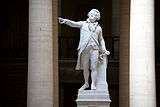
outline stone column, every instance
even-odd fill
[[[154,0],[131,0],[130,21],[130,70],[130,89],[130,107],[156,107],[156,97],[155,78],[155,68],[154,39]]]
[[[52,33],[53,35],[52,28],[52,0],[29,0],[29,50],[28,73],[28,90],[27,103],[27,107],[53,107],[53,40]]]

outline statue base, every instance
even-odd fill
[[[108,91],[100,90],[83,90],[78,92],[78,97],[76,101],[77,103],[77,107],[110,107],[110,102],[111,102]]]

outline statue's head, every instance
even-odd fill
[[[88,13],[88,17],[90,21],[95,22],[96,20],[100,20],[100,13],[97,9],[93,9]]]

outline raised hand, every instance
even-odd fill
[[[58,19],[60,24],[63,24],[67,21],[63,18],[59,17]]]

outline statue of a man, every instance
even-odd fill
[[[100,20],[100,12],[96,9],[92,9],[88,14],[88,19],[85,21],[77,21],[79,22],[72,21],[67,19],[59,18],[59,23],[61,24],[65,24],[71,27],[79,28],[80,30],[80,40],[79,45],[77,51],[78,49],[78,57],[77,61],[76,70],[83,70],[83,74],[85,82],[84,85],[78,90],[83,90],[89,87],[89,68],[91,71],[91,80],[92,80],[91,84],[91,88],[92,90],[96,90],[96,86],[97,74],[97,68],[98,64],[102,63],[103,59],[103,55],[109,55],[110,53],[110,52],[106,50],[105,43],[102,34],[102,29],[100,25],[99,25],[97,21]]]

